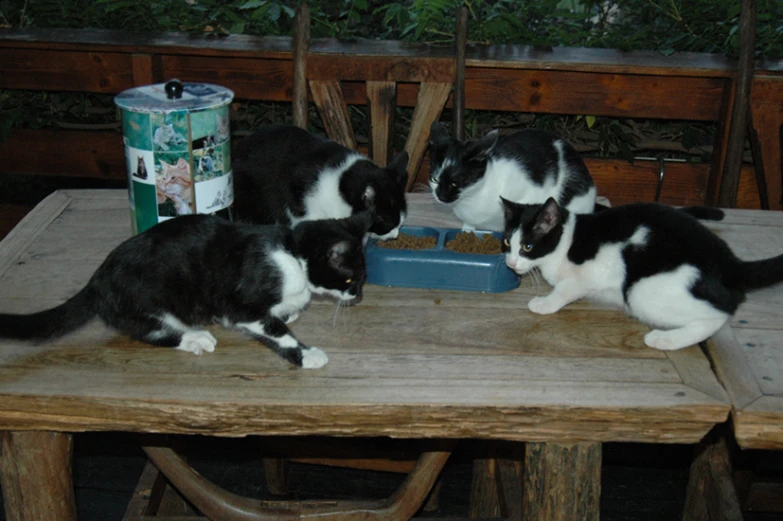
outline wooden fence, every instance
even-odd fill
[[[536,48],[520,45],[467,46],[463,97],[467,109],[715,122],[717,128],[712,164],[667,163],[662,185],[658,161],[586,160],[601,194],[610,198],[614,204],[656,198],[671,204],[714,203],[718,194],[737,74],[735,63],[719,55],[680,52],[667,57],[655,52],[565,48]],[[232,89],[239,100],[292,101],[292,39],[285,37],[195,37],[177,33],[141,35],[102,30],[0,29],[0,88],[51,91],[117,93],[132,87],[171,79],[215,83]],[[124,152],[119,131],[93,131],[17,129],[0,146],[0,173],[111,179],[126,179]],[[366,104],[367,94],[364,80],[381,70],[437,67],[454,59],[454,49],[388,41],[340,41],[325,39],[311,41],[308,56],[320,65],[317,71],[322,79],[351,70],[350,80],[341,83],[348,104]],[[783,209],[781,175],[781,126],[783,122],[783,61],[758,63],[752,86],[751,112],[760,147],[756,159],[762,159],[771,209]],[[759,194],[752,168],[742,169],[737,207],[759,208]],[[398,86],[397,106],[414,106],[419,86],[412,83]],[[426,180],[426,159],[417,179]]]

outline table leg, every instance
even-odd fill
[[[72,475],[72,454],[73,442],[71,434],[39,431],[2,431],[0,435],[0,446],[3,454],[0,460],[0,482],[2,486],[6,517],[7,521],[76,521],[76,511]]]
[[[523,484],[523,519],[531,521],[598,521],[600,509],[601,475],[601,464],[602,452],[600,443],[530,443],[526,444]]]

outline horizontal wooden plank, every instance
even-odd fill
[[[557,67],[569,70],[594,70],[602,72],[624,73],[632,70],[650,74],[731,77],[737,63],[719,54],[681,52],[666,56],[654,51],[623,51],[611,49],[591,49],[567,47],[545,47],[514,44],[492,45],[471,44],[466,47],[466,61],[468,66],[543,68]],[[278,37],[239,35],[220,37],[179,33],[132,33],[97,29],[9,28],[0,33],[0,47],[17,47],[73,50],[114,49],[124,52],[148,52],[172,54],[233,55],[250,54],[277,57],[290,56],[293,48],[290,37]],[[443,57],[454,56],[451,46],[433,46],[395,41],[358,39],[349,41],[326,38],[311,40],[310,52],[314,54],[374,56]],[[781,69],[780,60],[759,61],[758,68],[775,72]]]
[[[0,141],[1,172],[11,174],[25,174],[121,180],[127,179],[127,170],[122,136],[121,132],[105,131],[62,131],[47,129],[15,129],[7,140]]]
[[[43,49],[0,48],[0,68],[2,79],[0,84],[3,88],[37,90],[53,90],[107,93],[116,93],[133,86],[133,79],[130,54],[114,52],[74,52]]]
[[[162,55],[161,60],[164,78],[177,78],[181,81],[215,83],[232,90],[237,99],[272,101],[292,101],[292,62],[288,60],[242,57],[221,57],[219,67],[205,67],[204,57],[191,55],[180,56],[174,55]]]
[[[733,413],[735,423],[734,428],[735,436],[740,447],[752,449],[779,450],[783,449],[783,401],[782,397],[764,396],[746,407]]]
[[[312,54],[307,56],[307,79],[312,80],[328,80],[337,79],[349,81],[388,81],[411,82],[436,82],[453,83],[455,78],[456,64],[453,57],[445,58],[426,58],[414,59],[404,58],[393,60],[382,57],[372,57],[360,56],[347,60],[337,56]]]
[[[660,76],[628,75],[575,71],[540,70],[512,70],[486,67],[466,69],[465,74],[466,107],[471,109],[570,114],[586,114],[600,116],[678,119],[712,121],[717,120],[725,80],[718,78],[685,78]]]

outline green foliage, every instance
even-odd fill
[[[468,37],[474,43],[523,43],[529,45],[599,47],[627,50],[657,50],[665,54],[681,51],[723,53],[734,57],[738,52],[740,0],[404,0],[397,2],[378,0],[310,0],[313,37],[402,39],[436,44],[452,42],[457,8],[464,4],[469,8]],[[96,0],[92,2],[73,0],[0,0],[0,25],[30,27],[102,28],[135,31],[180,31],[215,34],[291,35],[296,2],[265,0]],[[757,54],[773,58],[783,57],[783,3],[779,0],[757,0]]]

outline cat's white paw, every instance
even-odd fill
[[[328,362],[328,358],[325,352],[316,347],[310,347],[302,350],[302,368],[309,369],[316,369],[324,366]]]
[[[552,299],[548,297],[542,297],[538,296],[530,300],[528,304],[529,311],[539,314],[551,314],[556,312],[563,306],[560,306]]]
[[[199,355],[205,352],[213,352],[217,343],[217,341],[213,335],[207,331],[187,331],[182,336],[180,343],[176,348],[177,349]]]
[[[644,341],[647,346],[657,349],[667,351],[677,350],[685,347],[675,340],[670,332],[661,330],[652,330],[644,336]]]
[[[299,313],[294,313],[287,316],[284,321],[287,324],[289,324],[293,322],[299,318]]]

